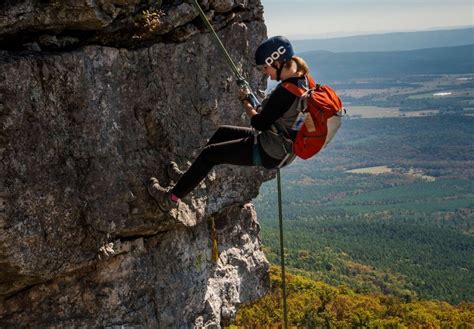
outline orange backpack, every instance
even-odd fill
[[[307,159],[318,153],[321,149],[327,145],[339,127],[341,123],[340,117],[345,113],[340,99],[332,88],[326,85],[322,86],[316,83],[310,75],[307,75],[308,85],[308,89],[298,87],[291,83],[287,82],[282,84],[283,87],[296,96],[305,99],[306,105],[302,111],[304,115],[304,123],[298,131],[297,135],[293,143],[293,153],[303,159]]]

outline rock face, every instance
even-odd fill
[[[0,4],[0,281],[0,327],[132,327],[165,328],[219,327],[232,319],[239,304],[260,297],[266,290],[268,264],[261,250],[255,211],[248,202],[257,195],[259,186],[269,175],[261,169],[220,166],[174,211],[162,214],[146,191],[145,183],[151,175],[171,184],[165,173],[167,163],[172,159],[184,166],[198,155],[199,149],[220,124],[248,125],[236,96],[238,92],[233,76],[189,1],[106,0],[54,1],[5,1]],[[259,76],[252,66],[253,49],[266,37],[259,0],[210,0],[200,1],[234,60],[256,88]],[[218,262],[211,261],[211,219],[215,221],[220,255]]]

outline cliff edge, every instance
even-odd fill
[[[255,212],[249,201],[256,196],[261,183],[270,177],[258,168],[220,166],[175,210],[168,214],[161,213],[154,201],[147,193],[145,184],[151,175],[168,184],[165,168],[171,159],[184,166],[193,159],[218,126],[223,124],[248,125],[237,97],[236,80],[189,1],[106,0],[50,1],[23,0],[2,2],[0,9],[0,327],[70,328],[75,327],[193,328],[222,326],[231,320],[239,304],[263,296],[268,286],[268,264],[261,249]],[[254,48],[265,38],[266,32],[260,0],[205,0],[200,2],[231,55],[256,89],[260,76],[252,65]],[[216,264],[211,260],[211,218],[216,222],[220,258]]]

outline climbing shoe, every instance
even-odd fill
[[[170,162],[167,168],[167,172],[170,179],[175,182],[179,181],[179,180],[184,173],[184,172],[179,169],[178,165],[174,162]]]
[[[178,206],[177,202],[171,201],[171,196],[170,189],[165,188],[160,186],[158,179],[154,177],[151,177],[148,182],[147,188],[149,193],[157,202],[159,207],[163,212],[167,212],[174,208]]]

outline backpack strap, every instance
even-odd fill
[[[309,90],[313,89],[317,87],[317,85],[312,77],[308,74],[305,76],[307,83],[307,89],[300,87],[297,86],[289,82],[286,82],[282,84],[283,89],[284,88],[293,94],[298,97],[302,97]]]
[[[307,74],[306,76],[308,83],[308,85],[309,89],[313,89],[317,88],[317,85],[311,75]]]
[[[307,91],[303,89],[298,87],[295,85],[289,82],[286,82],[282,84],[283,89],[284,88],[293,94],[298,97],[302,97],[306,92]]]

